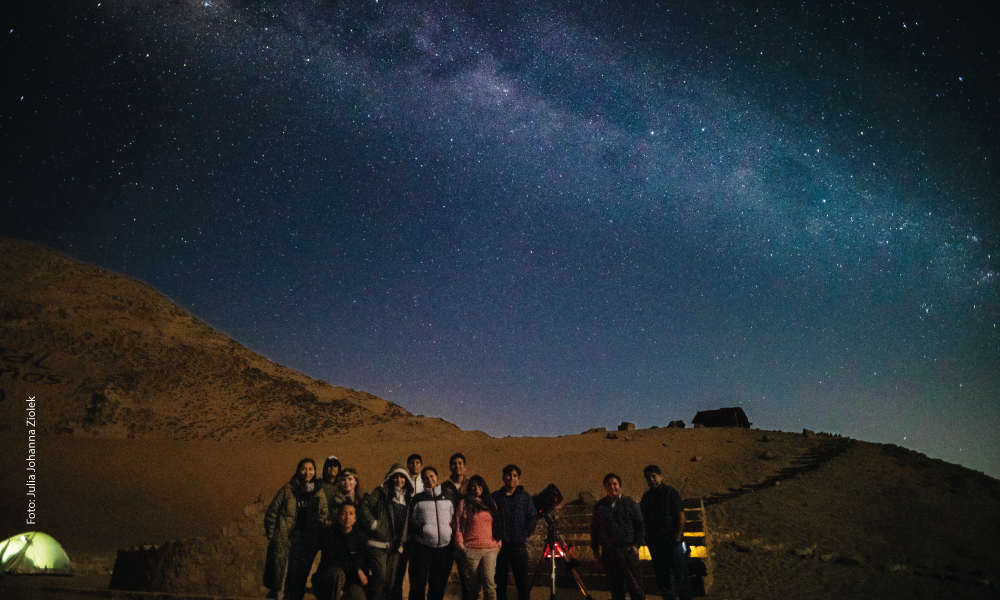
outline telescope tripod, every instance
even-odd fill
[[[548,559],[550,564],[550,600],[556,600],[556,559],[561,557],[570,571],[576,583],[586,600],[594,600],[586,588],[576,569],[579,564],[578,560],[568,555],[570,547],[558,530],[555,518],[551,513],[544,516],[548,529],[545,548],[530,582],[533,584],[544,562]]]

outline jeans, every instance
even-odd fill
[[[448,578],[450,575],[453,562],[453,553],[451,544],[442,548],[433,548],[413,541],[410,546],[410,585],[409,600],[425,600],[425,585],[428,589],[426,596],[427,600],[443,600]]]
[[[513,573],[514,583],[517,590],[518,600],[530,600],[531,587],[528,574],[529,562],[527,547],[515,548],[510,548],[502,546],[497,557],[495,580],[497,600],[507,600],[508,569]]]
[[[673,600],[676,594],[683,600],[691,600],[692,596],[686,555],[681,542],[669,542],[665,544],[649,544],[648,546],[657,583],[664,600]]]
[[[632,600],[646,600],[639,576],[639,570],[638,557],[631,546],[619,548],[602,548],[601,555],[601,562],[609,581],[612,600],[624,600],[627,590]]]
[[[302,600],[305,592],[306,585],[318,548],[315,533],[298,530],[292,532],[287,574],[283,594],[284,600]]]

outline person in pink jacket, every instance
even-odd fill
[[[475,600],[482,588],[485,600],[496,600],[496,585],[494,580],[497,557],[501,544],[502,532],[496,504],[489,491],[484,479],[477,474],[469,479],[466,496],[459,502],[452,528],[457,561],[462,572],[462,600]]]

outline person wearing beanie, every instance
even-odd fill
[[[413,488],[407,475],[407,468],[397,462],[387,473],[382,484],[371,493],[360,505],[360,527],[366,533],[368,549],[368,563],[371,570],[371,576],[367,589],[367,600],[384,600],[389,598],[395,578],[395,571],[402,552],[407,526],[408,506],[413,496]]]
[[[336,491],[328,498],[329,514],[333,515],[338,514],[340,505],[346,502],[359,506],[364,499],[365,495],[360,489],[360,481],[356,469],[349,467],[341,470],[336,481]]]

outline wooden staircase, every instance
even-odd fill
[[[570,556],[579,562],[576,570],[587,590],[609,591],[607,579],[602,568],[594,559],[590,546],[590,523],[594,505],[576,502],[564,505],[555,510],[558,531],[571,546]],[[700,498],[683,500],[686,519],[684,540],[690,549],[688,561],[692,591],[695,596],[704,596],[712,586],[711,539],[705,517],[704,504]],[[528,540],[530,573],[535,575],[531,585],[545,587],[550,585],[551,567],[549,560],[540,563],[548,531],[545,522],[541,520],[535,534]],[[649,594],[659,594],[650,560],[640,560],[640,573],[644,590]],[[557,558],[556,588],[579,589],[564,560]]]

